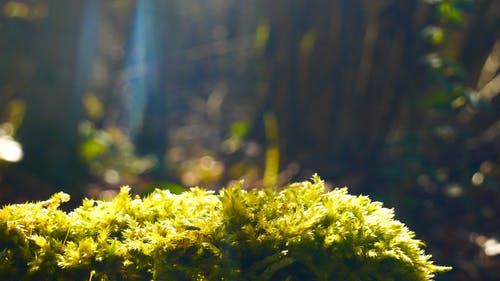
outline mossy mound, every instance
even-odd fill
[[[196,188],[176,196],[167,190],[157,190],[143,198],[130,196],[128,188],[124,187],[116,198],[111,201],[84,200],[82,206],[69,213],[58,210],[59,205],[69,199],[68,194],[58,193],[47,201],[5,206],[0,211],[0,280],[183,280],[407,280],[432,280],[434,273],[449,269],[434,265],[422,249],[422,244],[406,226],[393,218],[393,211],[366,197],[348,195],[345,188],[326,192],[322,181],[316,176],[312,182],[294,183],[280,190],[270,189],[246,191],[237,186],[221,190],[219,194]]]

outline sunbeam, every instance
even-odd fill
[[[124,109],[122,114],[123,129],[133,141],[142,125],[144,113],[149,92],[155,87],[157,72],[157,57],[155,29],[154,23],[155,9],[155,2],[151,0],[136,1],[136,3],[133,20],[128,43],[126,50],[125,65],[121,80],[124,100],[123,103]]]

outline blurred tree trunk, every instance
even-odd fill
[[[278,116],[283,163],[300,162],[304,167],[329,177],[348,177],[337,183],[355,185],[365,176],[369,176],[373,173],[388,134],[397,118],[399,105],[423,88],[413,83],[419,70],[418,34],[422,26],[422,16],[425,12],[421,2],[416,0],[394,1],[356,1],[340,0],[318,1],[301,1],[296,5],[291,5],[285,0],[268,2],[271,21],[271,33],[268,63],[272,76],[270,88],[272,108]]]
[[[24,93],[24,98],[27,104],[27,109],[24,123],[19,133],[20,139],[25,151],[25,159],[21,162],[21,166],[26,172],[40,178],[49,179],[51,184],[64,189],[76,188],[75,186],[82,175],[81,164],[77,154],[78,132],[78,123],[80,119],[81,97],[76,88],[76,80],[83,77],[76,77],[75,71],[76,67],[80,32],[81,11],[83,11],[85,1],[49,1],[48,5],[49,15],[42,24],[41,31],[36,35],[33,43],[36,47],[31,49],[35,51],[38,61],[32,89]],[[89,70],[83,68],[84,72]]]

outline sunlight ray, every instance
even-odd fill
[[[148,97],[148,92],[152,90],[156,83],[156,74],[157,56],[154,20],[155,2],[150,0],[136,2],[132,26],[130,31],[129,40],[126,50],[125,65],[122,75],[123,104],[124,108],[123,115],[123,128],[132,140],[135,138],[142,125]]]

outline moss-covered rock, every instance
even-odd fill
[[[312,182],[294,183],[280,190],[270,189],[246,191],[237,186],[221,190],[219,194],[196,188],[176,196],[167,190],[157,190],[144,198],[132,197],[125,186],[113,201],[84,200],[82,206],[69,213],[59,210],[58,206],[69,199],[69,195],[60,192],[47,201],[5,206],[0,211],[0,280],[232,280],[432,280],[434,274],[448,269],[434,265],[422,249],[422,245],[404,225],[393,218],[393,211],[366,197],[348,195],[345,188],[326,192],[322,181],[316,176]]]

